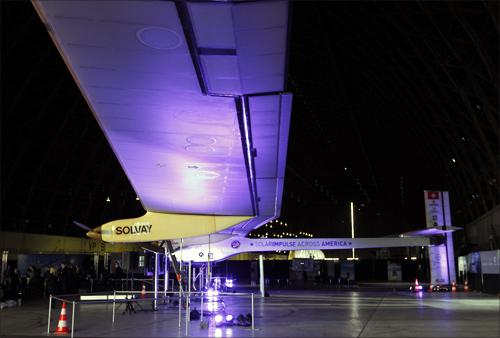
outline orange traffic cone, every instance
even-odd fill
[[[420,291],[422,290],[422,286],[419,285],[418,279],[415,279],[414,290],[416,291]]]
[[[456,292],[457,291],[456,282],[454,281],[453,280],[451,290],[452,292]]]
[[[146,292],[146,287],[144,283],[142,284],[141,297],[141,298],[145,298]]]
[[[464,290],[465,292],[469,291],[468,281],[466,280],[465,279],[464,286]]]
[[[433,286],[431,283],[429,286],[429,290],[427,291],[432,292],[433,292]]]
[[[58,324],[55,333],[58,334],[66,334],[70,332],[67,325],[66,302],[63,302],[62,305],[61,313],[60,314]]]

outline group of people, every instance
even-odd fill
[[[68,294],[77,293],[81,283],[86,279],[86,274],[83,274],[80,269],[78,265],[66,264],[61,264],[59,270],[54,267],[50,267],[46,274],[45,279],[46,294],[49,295]]]
[[[82,284],[90,276],[83,273],[77,265],[64,263],[57,267],[53,266],[45,267],[43,272],[37,267],[30,265],[27,270],[26,275],[23,277],[17,267],[12,269],[9,265],[5,274],[5,277],[0,289],[0,300],[27,298],[39,298],[50,295],[66,294],[77,293]]]
[[[117,260],[114,264],[113,274],[106,269],[97,277],[94,265],[87,265],[87,269],[81,269],[78,265],[69,263],[63,263],[58,266],[56,265],[46,266],[41,269],[33,265],[28,266],[25,275],[22,275],[17,267],[8,266],[4,275],[4,279],[0,286],[0,301],[23,299],[33,299],[47,297],[50,295],[65,295],[78,293],[80,289],[84,289],[91,290],[91,280],[99,277],[100,288],[111,289],[119,289],[121,286],[120,279],[125,276],[119,262]]]

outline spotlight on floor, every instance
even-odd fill
[[[219,314],[217,314],[214,318],[216,325],[218,325],[222,324],[223,318],[223,316]]]

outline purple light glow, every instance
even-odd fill
[[[218,310],[218,303],[216,302],[211,302],[207,304],[207,307],[208,311],[213,312]]]
[[[202,80],[210,92],[229,95],[284,92],[288,26],[288,1],[209,3],[188,3],[192,28],[200,47],[235,49],[236,55],[203,55],[199,64],[194,65],[175,2],[140,2],[36,1],[34,5],[44,21],[51,29],[57,45],[69,67],[142,204],[147,211],[215,215],[253,215],[253,210],[247,175],[254,182],[260,198],[259,211],[267,217],[240,226],[257,227],[280,212],[291,106],[291,94],[252,96],[248,105],[243,105],[243,122],[241,135],[234,97],[203,95],[195,67],[200,67],[206,77]],[[262,29],[271,29],[274,33],[265,39],[261,39]],[[258,159],[252,157],[251,143],[259,152]],[[120,22],[142,23],[133,29]],[[228,10],[233,14],[227,21],[221,14]],[[246,165],[255,165],[255,173],[246,170]],[[245,141],[245,150],[242,145],[242,135]]]
[[[216,318],[214,318],[216,323],[221,323],[223,319],[222,315],[219,314],[214,317]]]

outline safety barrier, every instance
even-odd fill
[[[180,290],[179,292],[172,291],[162,292],[165,295],[174,295],[179,297],[179,329],[181,326],[182,296],[186,299],[185,305],[186,311],[186,335],[188,335],[188,331],[190,319],[189,320],[191,301],[191,296],[193,299],[200,298],[200,320],[203,321],[204,313],[204,299],[207,297],[215,297],[207,291],[191,291],[189,292]],[[220,296],[243,297],[251,299],[251,327],[253,331],[255,329],[254,310],[254,293],[237,293],[219,292],[218,295]],[[121,293],[132,294],[154,294],[154,291],[114,291],[115,296]],[[160,300],[165,299],[165,296],[161,297],[146,298],[146,300]],[[116,301],[113,301],[113,324],[115,319],[115,307]],[[138,300],[134,297],[134,301]]]
[[[55,296],[51,294],[49,298],[47,334],[50,334],[50,330],[52,311],[52,304],[55,299],[64,303],[71,304],[71,338],[74,338],[74,332],[76,313],[76,305],[83,304],[112,304],[112,323],[115,323],[116,304],[125,303],[129,306],[131,302],[158,302],[167,298],[174,297],[178,299],[179,307],[179,329],[182,325],[182,297],[185,297],[185,314],[186,336],[189,332],[191,300],[200,299],[200,320],[203,321],[204,315],[204,299],[215,296],[209,292],[203,291],[176,291],[158,292],[159,296],[155,297],[135,297],[138,295],[154,295],[155,291],[118,291],[114,290],[113,294],[103,293],[98,293],[82,295],[78,294]],[[250,299],[251,303],[251,328],[255,331],[254,308],[254,293],[235,293],[219,292],[218,297],[237,297]]]
[[[123,278],[119,279],[113,278],[109,278],[105,281],[112,283],[110,284],[117,285],[114,283],[119,283],[121,291],[128,290],[126,289],[134,290],[136,286],[144,283],[150,285],[154,284],[154,278]],[[93,294],[96,282],[102,283],[105,280],[92,278],[89,280],[90,284],[90,292]],[[170,278],[168,280],[168,285],[174,285],[174,279]],[[160,282],[164,282],[164,278],[159,278],[158,281]]]

